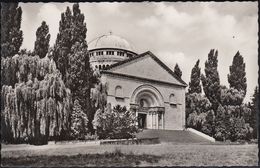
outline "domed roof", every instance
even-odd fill
[[[90,50],[94,49],[107,48],[115,48],[122,49],[135,52],[134,51],[134,47],[125,39],[119,36],[115,35],[114,36],[111,32],[107,35],[103,35],[94,39],[95,40],[90,41],[88,45],[89,49]]]

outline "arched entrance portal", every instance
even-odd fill
[[[140,85],[133,93],[131,99],[131,109],[136,112],[136,115],[138,119],[137,123],[139,128],[146,129],[164,129],[164,111],[165,111],[163,98],[160,92],[154,87],[150,85]]]

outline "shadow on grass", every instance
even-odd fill
[[[1,161],[2,166],[26,166],[35,167],[33,166],[42,167],[50,166],[60,167],[83,166],[99,166],[97,167],[104,166],[139,166],[137,165],[148,163],[146,164],[150,165],[154,163],[158,163],[158,162],[161,158],[160,156],[150,155],[145,154],[139,155],[135,155],[131,152],[127,154],[123,153],[122,153],[120,149],[115,149],[115,151],[113,152],[106,152],[103,154],[81,154],[69,156],[64,155],[60,156],[44,156],[46,155],[38,156],[33,156],[14,158],[2,158]]]

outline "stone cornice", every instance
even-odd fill
[[[134,76],[125,74],[117,73],[109,71],[102,71],[101,74],[107,74],[111,76],[115,76],[120,77],[128,78],[141,81],[148,81],[154,83],[160,84],[164,84],[174,86],[183,87],[185,88],[186,86],[185,85],[181,85],[169,82],[168,82],[157,80],[147,78]]]

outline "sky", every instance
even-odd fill
[[[233,58],[238,50],[243,57],[246,64],[247,90],[245,101],[250,101],[258,80],[258,2],[150,2],[116,3],[103,2],[99,3],[79,3],[81,10],[85,17],[85,21],[87,25],[87,42],[103,34],[107,34],[111,31],[116,35],[123,37],[132,44],[136,52],[140,54],[149,50],[152,52],[168,66],[173,70],[177,62],[183,74],[182,78],[188,84],[190,80],[191,70],[199,58],[201,71],[204,75],[204,65],[209,53],[210,49],[214,49],[218,50],[218,68],[220,79],[220,83],[228,87],[227,74],[229,74],[229,67],[232,63]],[[21,28],[23,32],[24,40],[21,48],[33,49],[36,37],[35,33],[43,20],[49,25],[49,29],[51,36],[50,45],[54,45],[59,28],[59,22],[61,18],[61,13],[64,12],[67,6],[72,7],[73,3],[19,3],[23,10]]]

